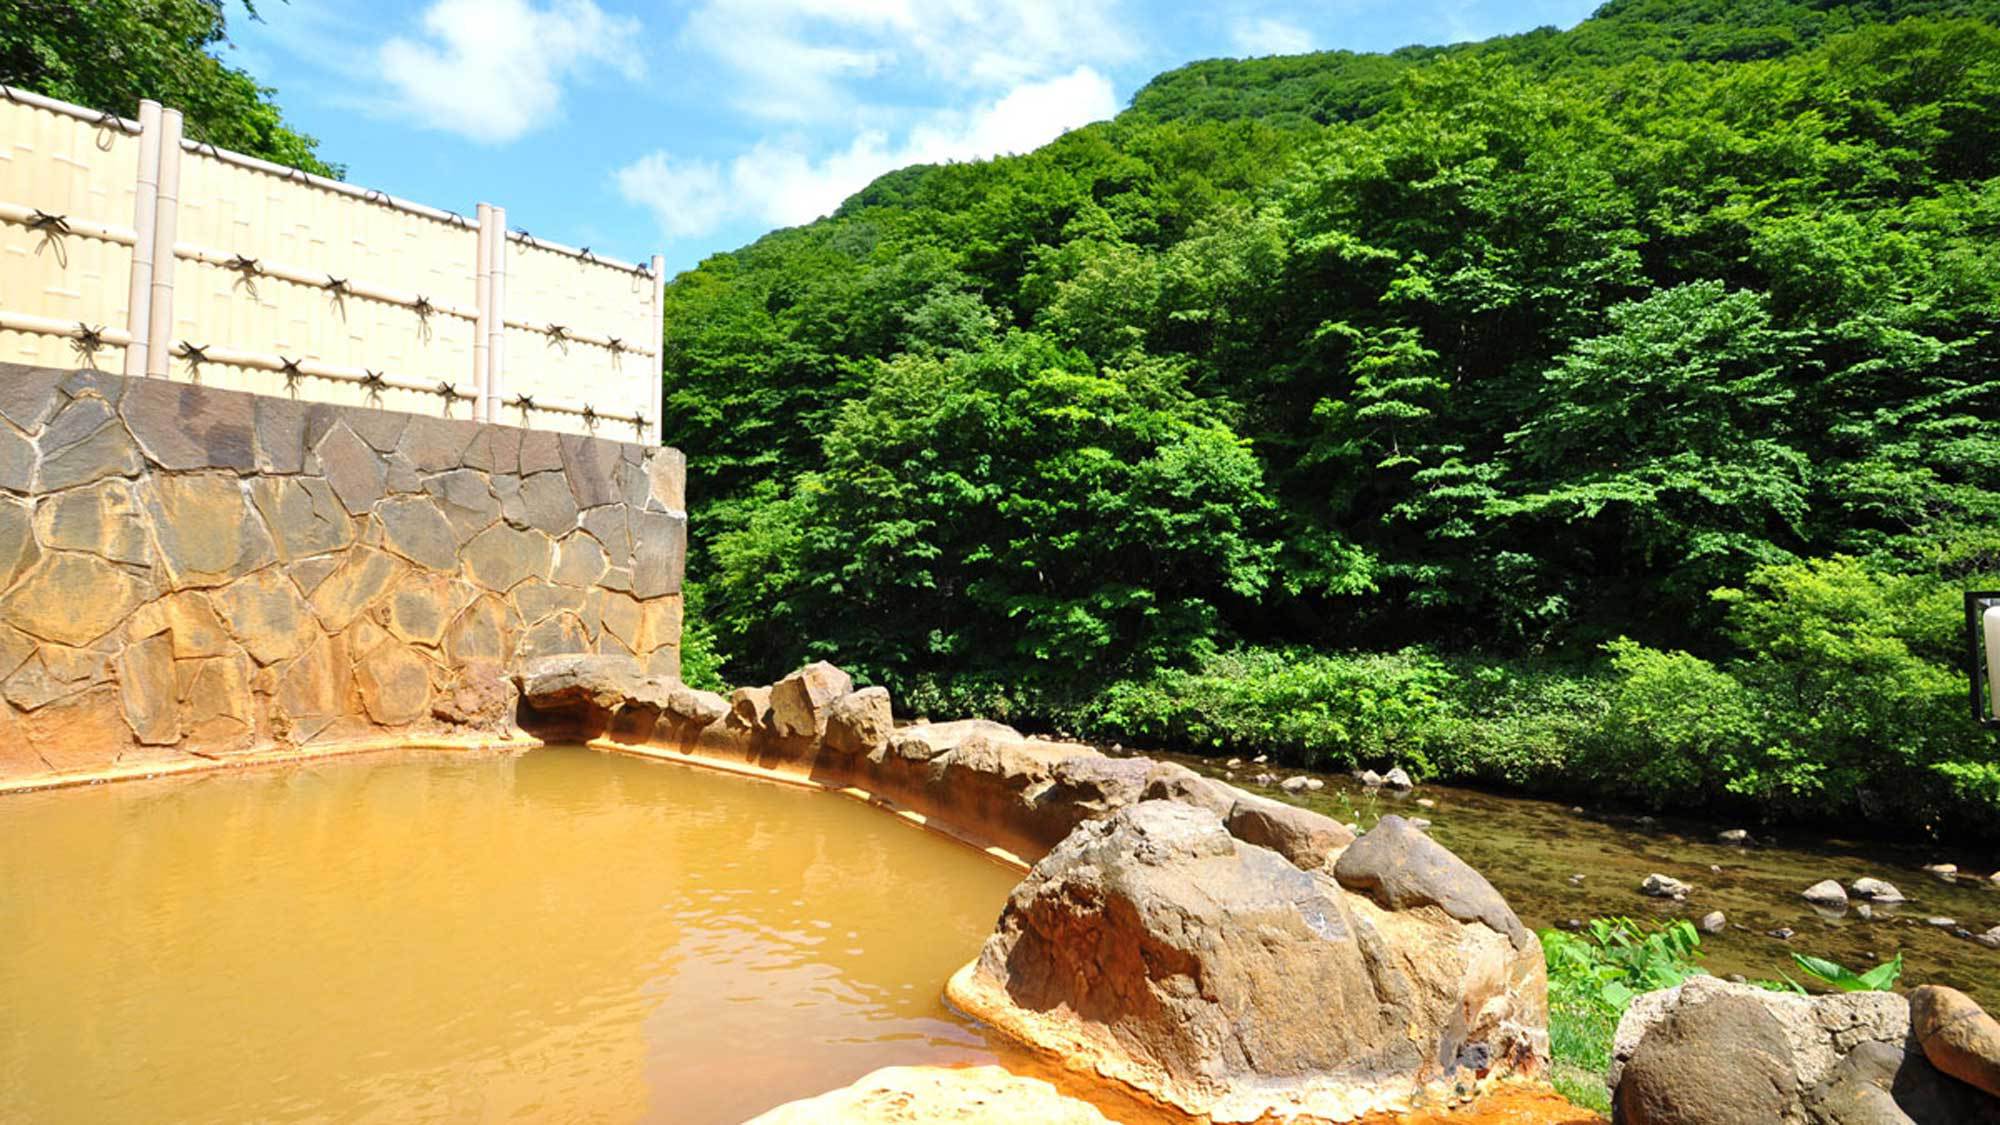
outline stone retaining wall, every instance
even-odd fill
[[[0,365],[0,788],[110,773],[185,767],[206,760],[383,739],[512,729],[513,695],[504,671],[530,656],[591,652],[633,655],[653,674],[678,673],[685,535],[684,460],[678,451],[574,435],[268,397],[95,372]]]

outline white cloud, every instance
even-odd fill
[[[421,38],[393,37],[382,44],[375,57],[381,77],[396,93],[393,109],[421,124],[487,143],[509,142],[557,118],[561,109],[564,81],[586,68],[603,65],[632,80],[641,76],[635,49],[641,26],[629,17],[608,15],[591,0],[554,0],[543,8],[524,0],[437,0],[423,13]]]
[[[678,159],[657,150],[618,170],[615,181],[623,198],[650,209],[670,239],[709,234],[730,221],[749,220],[776,225],[797,225],[831,212],[841,201],[887,171],[910,164],[969,160],[1031,150],[1072,128],[1113,115],[1119,107],[1108,79],[1089,67],[1078,67],[1067,75],[1018,85],[1003,96],[968,112],[938,112],[911,129],[899,144],[879,129],[861,133],[843,150],[818,159],[808,157],[797,143],[762,142],[726,163]]]
[[[1082,65],[1105,66],[1134,56],[1137,42],[1117,17],[1120,0],[702,0],[689,17],[684,33],[687,42],[720,60],[740,77],[735,99],[740,108],[771,119],[801,121],[840,116],[854,109],[843,87],[844,80],[910,72],[955,88],[995,90],[1060,75]]]
[[[1306,53],[1313,49],[1313,37],[1309,31],[1296,25],[1274,18],[1263,17],[1241,20],[1231,27],[1231,38],[1238,51],[1249,56],[1285,55]]]

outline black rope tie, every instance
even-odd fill
[[[425,343],[429,343],[433,337],[433,331],[430,318],[435,311],[435,307],[426,296],[419,294],[415,298],[411,306],[419,321],[419,336]]]
[[[67,248],[64,238],[74,233],[65,216],[33,208],[31,216],[24,222],[28,228],[41,233],[42,241],[37,247],[37,255],[45,247],[53,248],[59,267],[67,269]]]
[[[206,351],[207,345],[195,345],[185,340],[180,343],[181,355],[189,367],[193,381],[199,384],[201,373],[201,366],[209,361]]]
[[[238,273],[238,279],[234,284],[239,285],[246,289],[253,300],[260,300],[254,279],[261,273],[258,260],[239,254],[235,255],[225,264],[225,268]]]
[[[105,345],[104,334],[106,330],[103,326],[94,327],[84,322],[79,322],[71,345],[81,361],[91,369],[96,370],[96,353]]]

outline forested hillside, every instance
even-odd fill
[[[1965,716],[1958,591],[2000,570],[2000,5],[1956,2],[1635,2],[1611,3],[1583,25],[1444,49],[1200,63],[1155,79],[1124,114],[1021,157],[892,173],[824,220],[710,259],[669,286],[667,431],[690,454],[701,620],[729,673],[756,680],[826,655],[913,698],[1114,738],[1346,763],[1400,761],[1434,773],[1675,803],[1719,799],[1782,815],[1893,814],[1896,823],[1986,833],[2000,826],[2000,755]]]

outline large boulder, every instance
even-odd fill
[[[932,723],[920,723],[895,731],[889,740],[887,750],[893,756],[916,761],[931,761],[976,736],[998,743],[1026,741],[1024,736],[1014,727],[984,719],[969,719]]]
[[[962,1067],[885,1067],[863,1076],[850,1085],[818,1096],[787,1103],[750,1120],[746,1125],[926,1125],[931,1122],[958,1125],[1014,1125],[1031,1121],[1040,1125],[1107,1125],[1107,1120],[1093,1105],[1065,1096],[1046,1081],[1012,1074],[998,1066]]]
[[[978,959],[954,976],[947,993],[961,1008],[1015,1039],[1124,1083],[1189,1114],[1227,1123],[1310,1114],[1335,1120],[1460,1095],[1484,1077],[1538,1072],[1546,1061],[1546,989],[1541,950],[1534,936],[1461,921],[1436,906],[1436,893],[1401,908],[1348,892],[1326,871],[1306,871],[1275,851],[1236,839],[1212,808],[1144,799],[1078,828],[1051,851],[1016,889]]]
[[[2000,1125],[2000,1103],[1934,1069],[1912,1033],[1912,1001],[1894,993],[1870,992],[1815,996],[1781,993],[1701,975],[1680,986],[1643,995],[1634,1001],[1617,1027],[1608,1079],[1619,1125],[1727,1125],[1735,1122],[1772,1121],[1813,1125]]]
[[[1946,986],[1926,985],[1911,991],[1909,1001],[1913,1031],[1929,1061],[1941,1071],[1992,1096],[2000,1097],[2000,1023],[1983,1011],[1980,1006],[1964,993]]]
[[[1941,1076],[1923,1058],[1905,1053],[1902,1047],[1872,1040],[1859,1043],[1840,1060],[1824,1080],[1805,1094],[1803,1102],[1808,1119],[1816,1125],[1943,1125],[1949,1123],[1979,1125],[2000,1119],[1993,1101],[1973,1088]]]
[[[889,692],[883,687],[868,687],[849,693],[833,701],[828,710],[828,721],[825,733],[825,743],[828,749],[848,755],[868,755],[883,748],[894,731],[893,711]]]
[[[1614,1097],[1617,1120],[1624,1125],[1766,1125],[1784,1121],[1797,1096],[1799,1081],[1784,1027],[1754,998],[1727,994],[1674,1007],[1650,1030],[1627,1063]]]
[[[1480,924],[1507,937],[1517,950],[1535,943],[1533,938],[1496,889],[1480,874],[1404,818],[1388,814],[1340,855],[1334,873],[1342,886],[1371,897],[1386,910],[1398,911],[1434,905],[1459,922]]]
[[[854,690],[851,677],[833,665],[823,661],[811,664],[785,677],[772,686],[770,697],[771,728],[779,737],[817,740],[825,734],[833,702]]]
[[[732,729],[753,734],[768,733],[770,729],[771,709],[771,688],[760,686],[747,686],[734,689],[727,698],[730,711],[726,719]]]
[[[522,701],[538,712],[600,712],[607,716],[643,690],[646,674],[636,659],[629,656],[566,654],[539,658],[526,662],[515,675]]]
[[[432,716],[451,724],[498,733],[506,731],[514,721],[518,689],[497,664],[474,661],[460,668],[443,689],[431,697]]]
[[[1241,841],[1274,850],[1302,869],[1310,870],[1323,867],[1355,840],[1355,834],[1344,825],[1324,815],[1283,802],[1237,791],[1226,817],[1227,829]]]

